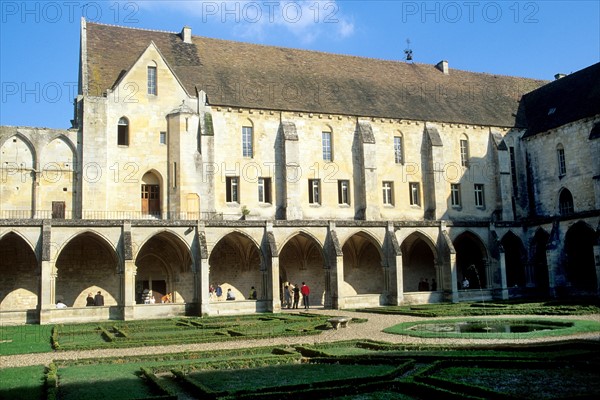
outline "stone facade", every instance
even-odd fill
[[[3,276],[0,280],[0,312],[4,321],[20,323],[148,318],[190,314],[218,315],[280,310],[283,282],[310,284],[312,305],[339,308],[531,296],[598,295],[600,282],[599,208],[600,140],[592,132],[600,121],[599,111],[532,135],[532,125],[502,122],[496,115],[513,106],[514,98],[490,97],[489,113],[448,105],[446,120],[439,118],[438,98],[423,97],[424,106],[403,114],[384,110],[365,116],[366,103],[350,103],[343,113],[337,104],[301,103],[295,108],[262,107],[261,100],[226,100],[210,85],[189,86],[188,69],[202,66],[210,75],[210,55],[195,61],[195,37],[184,43],[184,35],[130,29],[131,40],[143,47],[123,70],[94,56],[100,50],[93,38],[97,30],[120,29],[82,22],[82,75],[73,129],[63,131],[21,127],[0,127],[0,254]],[[491,84],[496,77],[450,70],[447,75],[430,67],[431,79],[456,79]],[[209,284],[234,291],[236,302],[226,302],[209,293]],[[84,307],[87,293],[103,292],[105,307]],[[142,304],[143,289],[151,289],[158,304]],[[420,290],[420,281],[436,282],[436,289]],[[70,307],[65,310],[52,309],[59,298]],[[247,299],[252,285],[257,289],[258,300]],[[521,86],[534,89],[543,83],[523,81]],[[337,56],[337,63],[364,62]],[[161,297],[170,292],[172,303],[161,303]],[[559,167],[558,148],[563,150],[564,166]],[[104,75],[112,69],[120,72],[109,80]],[[468,290],[460,286],[464,277],[471,282]],[[572,195],[571,209],[568,204],[564,189]],[[398,68],[388,64],[376,68]]]

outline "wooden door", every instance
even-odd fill
[[[64,219],[65,217],[65,210],[66,206],[64,201],[53,201],[52,204],[52,218],[55,219]]]
[[[143,184],[141,190],[141,202],[142,214],[147,215],[151,215],[155,216],[160,217],[160,185],[149,185]]]

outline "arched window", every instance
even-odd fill
[[[574,212],[573,198],[571,193],[568,189],[564,189],[560,192],[559,201],[559,207],[560,215],[564,215],[563,216],[571,214]]]
[[[404,147],[402,134],[399,131],[395,137],[394,135],[394,147],[395,163],[398,164],[403,164],[404,162]]]
[[[468,139],[466,135],[462,135],[460,141],[460,148],[461,166],[466,167],[468,167],[469,153],[469,146]]]
[[[558,144],[556,149],[557,153],[558,169],[559,176],[563,176],[566,175],[566,168],[565,155],[564,148],[562,144]]]
[[[121,117],[118,122],[118,145],[123,146],[128,146],[129,144],[129,122],[127,118],[125,117]]]

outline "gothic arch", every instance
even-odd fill
[[[488,266],[489,256],[488,251],[484,243],[479,236],[469,230],[465,230],[454,239],[453,244],[456,252],[457,277],[460,283],[464,278],[468,279],[470,289],[488,288]]]
[[[85,299],[88,293],[94,293],[99,290],[103,292],[106,306],[117,305],[119,301],[120,291],[120,281],[119,277],[120,263],[119,256],[110,242],[100,234],[92,231],[84,231],[73,236],[65,243],[57,254],[55,266],[56,279],[55,288],[55,299],[64,301],[68,306],[79,307],[85,306]]]
[[[576,289],[597,292],[597,281],[593,247],[596,243],[596,234],[593,228],[583,221],[579,221],[569,228],[565,236],[565,249],[566,263],[565,270],[568,282]]]
[[[507,282],[507,287],[525,287],[526,283],[526,272],[525,268],[526,262],[526,252],[521,239],[511,231],[510,231],[505,234],[501,240],[501,243],[504,250]]]
[[[0,257],[3,261],[0,271],[0,309],[5,310],[26,310],[35,309],[38,305],[38,297],[40,270],[38,261],[35,252],[28,241],[16,232],[10,231],[0,237]]]
[[[384,277],[382,268],[383,256],[380,245],[376,239],[370,234],[364,231],[357,231],[348,237],[342,246],[344,279],[345,285],[343,289],[344,295],[369,294],[382,293],[384,289]]]
[[[401,246],[402,257],[403,291],[408,292],[413,292],[421,290],[432,290],[432,283],[435,281],[436,290],[440,290],[438,272],[436,266],[438,256],[436,247],[430,237],[424,233],[418,230],[413,232],[402,241]]]

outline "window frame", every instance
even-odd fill
[[[468,168],[469,166],[469,143],[468,139],[460,139],[460,148],[461,166]]]
[[[312,205],[321,205],[321,183],[320,179],[308,179],[308,186],[309,204]]]
[[[332,137],[332,133],[328,131],[322,131],[322,156],[324,161],[328,162],[332,162],[333,160],[333,150]]]
[[[568,189],[564,188],[560,191],[559,198],[559,214],[562,216],[566,216],[574,214],[574,199],[571,192]],[[568,198],[566,197],[568,194]]]
[[[242,157],[247,158],[254,158],[253,139],[254,139],[253,128],[252,126],[242,126]]]
[[[451,192],[451,206],[455,208],[459,208],[462,207],[461,188],[461,187],[460,183],[451,184],[450,190]]]
[[[350,181],[348,180],[338,180],[338,204],[341,205],[345,205],[349,206],[351,204],[350,199]]]
[[[157,78],[157,67],[155,66],[148,66],[147,69],[147,94],[149,95],[156,96],[158,95]]]
[[[409,202],[411,206],[415,206],[420,207],[421,205],[420,187],[420,183],[418,182],[409,182]]]
[[[129,119],[124,116],[119,119],[117,125],[117,146],[129,146],[130,142],[129,137],[130,130],[130,126]]]
[[[271,185],[271,177],[258,177],[258,199],[259,203],[266,204],[272,204]]]
[[[484,184],[476,183],[475,182],[474,186],[475,206],[478,208],[485,208],[485,191]]]
[[[389,206],[394,206],[394,185],[393,181],[382,181],[382,193],[383,197],[382,200],[384,205]]]
[[[226,203],[235,203],[240,204],[240,197],[239,176],[227,176],[226,179]]]
[[[165,131],[160,131],[159,134],[159,144],[167,145],[167,132]]]
[[[394,139],[394,151],[395,163],[398,164],[404,164],[404,156],[403,149],[404,151],[403,137],[401,136],[394,136],[393,141]]]
[[[564,148],[563,146],[559,144],[556,149],[557,155],[558,169],[558,173],[559,177],[561,177],[565,176],[567,172],[566,169],[566,161]]]

